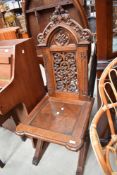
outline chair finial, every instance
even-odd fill
[[[63,21],[61,20],[66,21],[70,19],[69,13],[68,15],[68,11],[63,9],[62,6],[58,5],[55,9],[55,10],[50,18],[50,21],[56,23],[56,22],[60,22]]]

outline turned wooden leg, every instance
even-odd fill
[[[2,169],[5,165],[0,159],[0,166]]]
[[[36,149],[36,147],[38,139],[34,138],[32,138],[32,144],[34,149]]]
[[[44,153],[47,148],[49,143],[43,141],[39,139],[38,140],[36,144],[36,148],[35,152],[32,163],[35,165],[39,165],[38,164]]]
[[[89,136],[87,136],[85,140],[83,145],[79,151],[80,151],[79,156],[78,164],[77,168],[76,175],[83,175],[85,164],[86,159],[88,151],[90,140],[89,141]]]

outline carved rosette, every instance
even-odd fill
[[[76,62],[75,57],[76,57],[75,52],[66,52],[68,53],[64,52],[53,52],[53,56],[54,70],[56,86],[56,90],[58,91],[67,92],[76,92],[74,93],[78,92],[78,89],[77,74]]]
[[[65,46],[63,45],[68,45],[69,43],[69,34],[63,30],[60,30],[59,34],[58,32],[56,36],[55,34],[54,40],[56,45]]]
[[[37,37],[39,43],[44,43],[45,42],[44,37],[44,36],[41,32]]]
[[[72,28],[76,33],[77,35],[78,33],[78,38],[80,34],[80,38],[77,40],[81,41],[85,41],[83,40],[90,41],[92,40],[92,35],[89,29],[84,29],[74,20],[70,18],[70,16],[67,11],[64,10],[61,6],[57,6],[50,19],[50,22],[45,29],[43,33],[38,34],[37,39],[40,45],[43,44],[47,44],[45,43],[46,39],[46,38],[48,35],[56,25],[61,24],[65,24],[67,26]]]
[[[91,40],[91,34],[90,30],[86,29],[83,29],[83,30],[80,37],[81,40]]]

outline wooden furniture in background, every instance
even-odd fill
[[[97,38],[97,60],[98,58],[97,64],[97,68],[98,78],[99,78],[101,74],[104,69],[112,59],[116,56],[117,56],[117,52],[113,52],[112,49],[113,30],[113,0],[112,1],[108,0],[104,0],[100,1],[96,0],[96,20]]]
[[[25,15],[27,27],[28,32],[29,36],[31,36],[35,39],[35,43],[38,44],[37,41],[37,37],[38,33],[42,32],[48,23],[49,21],[49,17],[52,13],[54,8],[58,5],[60,5],[64,6],[65,9],[68,10],[72,18],[76,20],[83,28],[88,28],[88,23],[87,18],[84,11],[83,7],[80,2],[84,3],[82,1],[82,0],[78,1],[80,0],[43,0],[39,1],[33,0],[29,1],[23,0],[22,3],[23,12]]]
[[[21,104],[25,104],[27,111],[30,112],[37,103],[43,96],[45,93],[43,82],[40,71],[39,67],[36,60],[35,59],[36,57],[35,48],[33,45],[33,40],[31,39],[21,39],[17,40],[0,41],[0,113],[1,115],[5,115],[17,105],[21,103]],[[1,120],[2,116],[0,116]]]
[[[45,92],[44,90],[43,83],[39,68],[36,60],[35,62],[34,59],[36,57],[35,48],[33,45],[33,40],[31,39],[20,39],[18,40],[0,41],[0,67],[4,66],[4,68],[0,70],[0,87],[1,85],[0,94],[0,114],[4,115],[5,114],[18,104],[23,103],[25,104],[28,111],[29,112],[31,111],[36,104],[43,96]],[[6,82],[4,83],[2,85],[2,82]],[[7,103],[6,101],[7,98]]]
[[[7,27],[9,28],[4,28],[0,29],[0,40],[7,40],[18,39],[19,37],[18,33],[19,27]]]
[[[32,39],[20,39],[18,40],[8,40],[0,41],[0,126],[2,126],[7,127],[4,123],[8,118],[12,116],[16,125],[21,121],[23,121],[27,114],[30,113],[35,106],[42,98],[45,94],[45,91],[41,74],[37,61],[36,57],[36,50],[34,46],[34,43]],[[8,129],[13,127],[11,126],[12,122],[9,122],[9,125],[7,125]]]
[[[96,0],[96,29],[97,37],[96,35],[97,41],[97,86],[99,81],[99,80],[102,73],[105,68],[112,60],[114,58],[117,56],[117,52],[113,52],[113,46],[112,42],[113,38],[113,0],[102,0],[100,1]],[[108,141],[108,140],[107,132],[106,131],[108,127],[106,122],[105,121],[106,118],[104,118],[104,122],[102,119],[102,123],[100,123],[99,129],[100,133],[104,139],[104,134],[105,136],[105,141],[109,142]],[[98,105],[100,108],[101,103],[100,102],[99,92],[98,94]]]
[[[29,37],[33,37],[35,41],[35,43],[36,47],[38,43],[37,41],[37,37],[38,33],[42,32],[46,26],[49,22],[50,15],[51,15],[54,9],[57,5],[62,5],[69,13],[71,17],[75,20],[84,28],[89,28],[88,26],[88,22],[85,11],[83,6],[85,2],[83,1],[85,0],[40,0],[42,1],[32,0],[30,1],[22,0],[22,10],[25,16],[26,24],[27,29]],[[38,57],[38,63],[43,65],[43,59],[42,54],[38,48],[38,47],[36,48]]]
[[[84,166],[89,144],[88,129],[90,114],[92,107],[93,103],[93,99],[88,94],[89,90],[88,83],[88,64],[89,60],[88,53],[91,37],[91,32],[87,29],[83,29],[75,20],[71,19],[70,15],[60,6],[58,6],[51,17],[50,22],[46,27],[43,32],[38,35],[38,46],[42,51],[44,59],[47,80],[48,92],[41,101],[37,105],[29,115],[29,117],[22,123],[18,125],[16,129],[16,133],[21,136],[24,135],[38,139],[36,146],[35,154],[33,160],[33,164],[37,165],[41,157],[42,152],[44,144],[48,142],[51,142],[62,145],[69,149],[73,151],[80,151],[79,161],[76,174],[79,175],[83,174]]]
[[[113,168],[111,167],[113,167],[110,160],[110,153],[115,154],[115,159],[116,159],[117,149],[117,126],[116,119],[113,118],[112,113],[116,114],[115,115],[116,118],[117,116],[117,58],[115,58],[105,69],[100,78],[99,83],[99,90],[102,103],[102,105],[96,114],[91,124],[90,129],[90,136],[92,145],[97,159],[102,168],[105,175],[110,175],[117,174]],[[108,124],[111,135],[109,143],[104,147],[103,148],[100,142],[100,137],[99,137],[97,128],[99,123],[100,123],[103,116],[103,114],[105,114],[108,121]],[[108,90],[109,88],[111,91],[111,97]],[[109,80],[106,79],[109,77]],[[116,163],[117,160],[115,160]]]
[[[0,28],[3,28],[5,26],[4,17],[3,19],[3,15],[0,11]]]

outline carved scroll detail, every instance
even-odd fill
[[[50,22],[46,27],[43,33],[38,34],[37,39],[40,45],[41,44],[45,44],[46,40],[46,38],[48,35],[56,25],[61,24],[63,24],[67,26],[72,28],[72,30],[76,32],[77,35],[78,33],[79,41],[83,41],[85,40],[87,41],[92,39],[92,36],[90,30],[86,29],[84,29],[74,20],[70,18],[70,16],[67,11],[62,8],[61,6],[57,6],[50,19]]]
[[[76,63],[75,56],[76,58],[75,52],[53,52],[54,71],[55,75],[56,86],[56,90],[64,92],[78,92],[77,72]]]

